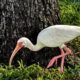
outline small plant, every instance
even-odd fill
[[[68,69],[65,68],[65,70],[63,74],[61,74],[57,68],[54,68],[48,69],[40,67],[39,65],[33,64],[32,65],[27,67],[28,66],[23,65],[23,61],[21,60],[22,61],[18,61],[19,67],[16,67],[18,68],[11,66],[13,67],[5,66],[7,65],[3,66],[0,66],[0,80],[79,80],[80,78],[80,65],[76,65],[74,69],[73,69],[70,67],[66,68]]]

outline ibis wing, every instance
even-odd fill
[[[63,27],[64,28],[60,27],[62,28],[56,27],[51,27],[47,28],[41,31],[38,36],[38,40],[45,45],[49,47],[56,47],[62,45],[62,44],[71,40],[75,38],[77,34],[76,33],[76,32],[71,29],[68,29],[67,27],[67,29]]]

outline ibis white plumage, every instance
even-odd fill
[[[61,54],[57,56],[52,58],[49,63],[47,67],[48,68],[52,66],[55,61],[59,58],[61,58],[61,66],[60,71],[63,72],[64,70],[63,65],[64,67],[64,59],[66,55],[71,54],[71,50],[64,44],[71,40],[77,37],[78,36],[80,36],[80,27],[76,26],[64,25],[54,25],[52,26],[51,26],[42,30],[38,35],[37,40],[37,41],[36,45],[33,45],[32,43],[28,38],[24,37],[20,38],[17,42],[16,48],[14,50],[10,58],[9,63],[11,65],[13,59],[16,54],[20,49],[24,47],[28,48],[33,51],[37,51],[45,47],[54,47],[52,48],[57,47],[59,47],[61,51]],[[65,53],[64,55],[64,51],[65,49]]]

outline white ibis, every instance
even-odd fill
[[[59,47],[61,51],[61,54],[57,56],[52,58],[49,63],[47,67],[48,68],[52,66],[55,61],[59,58],[61,58],[61,66],[60,71],[63,72],[64,70],[63,66],[64,68],[64,59],[66,55],[71,54],[71,50],[65,45],[65,43],[75,38],[80,35],[80,27],[76,26],[62,25],[53,25],[55,26],[51,26],[42,30],[39,34],[37,38],[37,43],[38,44],[34,45],[32,43],[28,38],[24,37],[20,38],[17,42],[17,44],[11,56],[9,61],[9,65],[11,65],[13,59],[16,54],[20,49],[24,47],[28,48],[33,51],[37,51],[45,47]],[[64,51],[65,49],[65,53]]]

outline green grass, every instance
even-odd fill
[[[17,68],[12,66],[5,66],[7,65],[3,66],[0,66],[0,80],[80,80],[80,65],[76,65],[74,69],[70,68],[70,66],[67,70],[65,67],[65,70],[63,74],[60,73],[58,69],[59,68],[52,68],[48,69],[40,67],[39,65],[33,64],[32,65],[27,67],[28,66],[23,65],[23,62],[22,61],[17,63],[19,63],[19,66]]]

